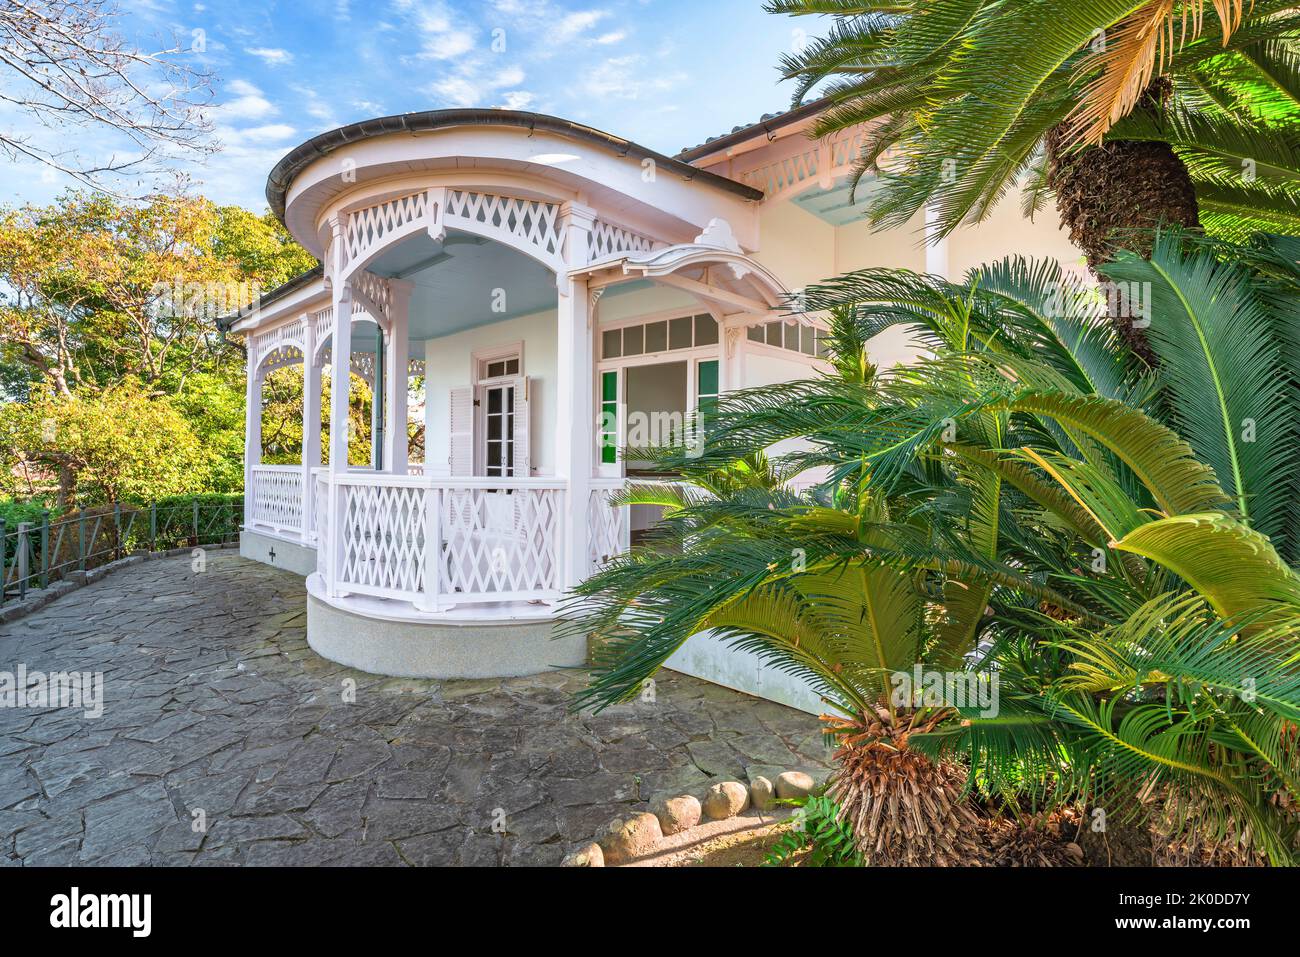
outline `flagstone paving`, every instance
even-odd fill
[[[0,629],[0,672],[84,671],[104,674],[104,711],[97,719],[71,709],[0,708],[0,864],[15,865],[452,865],[554,864],[614,817],[666,791],[703,793],[712,781],[743,777],[747,766],[818,767],[828,761],[814,717],[683,676],[662,672],[652,698],[594,715],[568,714],[569,695],[584,679],[573,672],[520,679],[446,682],[378,678],[316,657],[305,641],[305,596],[301,578],[224,552],[209,552],[205,571],[195,572],[188,557],[162,559],[127,568]]]

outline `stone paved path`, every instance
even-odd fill
[[[569,693],[583,679],[574,673],[495,681],[446,682],[382,679],[331,664],[306,645],[302,579],[222,552],[210,552],[206,572],[194,573],[187,557],[145,562],[64,597],[34,615],[0,628],[0,671],[103,671],[105,708],[101,718],[86,718],[81,711],[0,708],[0,864],[226,865],[230,864],[441,865],[553,864],[610,819],[668,789],[702,793],[710,781],[741,776],[750,765],[811,766],[826,761],[814,717],[668,672],[660,676],[655,700],[579,717],[565,713]],[[207,830],[193,830],[193,811],[203,810]],[[343,700],[354,681],[355,702]]]

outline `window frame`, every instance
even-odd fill
[[[516,460],[513,433],[509,439],[501,439],[511,453],[510,476],[487,476],[489,443],[488,432],[488,408],[487,399],[489,388],[511,386],[518,380],[526,380],[526,368],[524,362],[524,341],[517,341],[471,352],[471,383],[474,407],[474,433],[473,470],[476,477],[519,478],[520,467]],[[519,369],[517,373],[490,377],[486,374],[490,363],[518,359]],[[515,396],[514,407],[509,413],[503,413],[503,424],[512,423],[513,417],[517,412],[518,396]]]

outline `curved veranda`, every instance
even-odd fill
[[[249,344],[245,552],[308,572],[309,640],[324,656],[379,673],[432,677],[516,675],[583,663],[586,643],[550,641],[557,603],[600,563],[625,550],[646,517],[608,505],[608,496],[637,468],[616,453],[639,426],[659,427],[655,440],[676,439],[699,404],[743,383],[745,343],[778,335],[801,360],[816,353],[811,322],[784,315],[785,288],[749,254],[756,239],[756,189],[563,126],[484,125],[468,116],[421,133],[324,138],[311,150],[294,152],[274,173],[267,192],[297,239],[323,261],[322,271],[273,294],[232,326]],[[259,407],[267,372],[297,362],[303,364],[302,455],[298,465],[262,465]],[[355,461],[356,424],[347,417],[354,374],[374,395],[368,464]],[[346,353],[351,375],[329,375],[328,442],[322,442],[323,379]],[[413,413],[423,427],[424,454],[412,456],[408,425]]]

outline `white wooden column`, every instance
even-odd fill
[[[385,469],[393,474],[402,475],[407,473],[409,454],[408,404],[410,344],[409,335],[409,307],[413,286],[410,282],[395,279],[390,281],[389,342],[385,357],[388,363],[385,379],[385,406],[387,421],[384,435],[385,445],[383,458]]]
[[[336,278],[332,288],[333,318],[331,361],[330,460],[330,472],[345,472],[348,466],[350,375],[350,365],[353,304],[350,285]]]
[[[304,337],[302,421],[303,523],[302,536],[304,540],[315,539],[315,523],[311,520],[314,515],[315,480],[312,471],[321,466],[321,399],[322,381],[321,366],[316,357],[317,344],[311,314],[303,316]]]
[[[374,359],[368,384],[372,395],[371,422],[371,458],[370,465],[373,470],[379,471],[388,465],[383,453],[386,447],[385,415],[388,350],[382,327],[376,322]]]
[[[337,581],[344,562],[344,547],[345,501],[338,479],[348,471],[350,372],[352,317],[353,307],[351,287],[342,277],[344,262],[343,223],[336,218],[332,223],[333,238],[330,251],[331,262],[333,318],[331,361],[330,460],[329,541],[320,543],[318,547],[329,548],[327,589],[330,597],[340,597]]]
[[[560,277],[558,303],[557,358],[557,415],[555,427],[557,476],[566,481],[567,489],[561,526],[562,589],[570,590],[590,574],[588,512],[593,472],[596,420],[592,399],[594,376],[594,359],[591,303],[586,279]],[[566,203],[562,210],[566,232],[565,247],[569,268],[579,268],[588,262],[588,238],[595,216],[590,208],[574,203]]]
[[[248,337],[248,346],[246,386],[246,421],[244,467],[244,517],[245,525],[251,524],[254,502],[254,468],[261,463],[261,451],[262,405],[261,401],[262,381],[261,369],[254,365],[257,359],[252,342],[253,337],[250,333]]]

